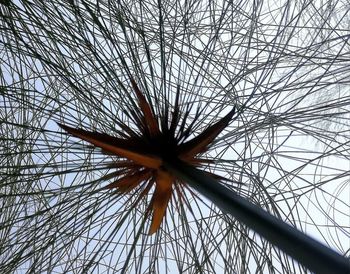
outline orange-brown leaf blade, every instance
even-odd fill
[[[125,144],[121,147],[118,143],[118,138],[112,137],[105,134],[94,132],[90,132],[82,129],[78,129],[67,126],[66,125],[58,124],[61,128],[74,136],[82,139],[92,144],[118,156],[126,158],[133,161],[138,164],[146,167],[155,169],[160,167],[162,161],[159,157],[152,155],[141,153],[133,150],[129,148],[125,147],[127,143],[127,140],[119,140]]]
[[[113,188],[117,188],[119,192],[123,193],[128,192],[132,190],[136,187],[142,182],[148,180],[152,174],[150,170],[145,169],[143,170],[131,173],[132,172],[130,172],[123,177],[112,183],[106,186],[106,188],[112,189]]]
[[[174,179],[170,174],[165,171],[161,170],[157,170],[156,179],[156,187],[155,191],[153,195],[152,202],[153,215],[151,224],[149,234],[155,233],[159,228],[164,217],[166,213],[167,206],[171,196],[172,192],[172,184]]]
[[[200,134],[191,140],[183,144],[179,148],[179,158],[183,160],[187,160],[191,159],[197,155],[197,154],[205,151],[207,147],[219,134],[228,124],[235,113],[235,108],[224,117],[216,123],[206,129]]]
[[[147,127],[151,136],[155,136],[159,134],[160,132],[157,120],[154,116],[152,112],[151,108],[146,99],[139,88],[138,87],[134,79],[130,79],[134,90],[137,96],[139,103],[139,105],[143,113],[144,117],[145,127]]]

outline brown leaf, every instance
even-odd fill
[[[119,192],[128,192],[130,191],[139,185],[142,181],[146,181],[147,180],[151,177],[152,173],[150,170],[142,169],[144,170],[141,170],[136,172],[132,171],[128,173],[123,177],[112,183],[106,186],[106,188],[112,189],[113,188],[117,188]]]
[[[111,168],[128,168],[130,169],[141,168],[141,166],[136,164],[132,161],[128,160],[119,160],[121,161],[111,162],[113,163],[108,163],[107,166]]]
[[[155,191],[153,195],[152,202],[153,215],[150,229],[149,234],[155,233],[159,228],[164,217],[166,213],[167,206],[171,196],[172,192],[172,184],[174,179],[172,175],[165,171],[161,170],[157,170],[156,177],[156,187]]]
[[[144,119],[145,127],[147,127],[151,136],[156,136],[160,134],[160,132],[157,120],[154,116],[152,112],[151,108],[146,99],[138,87],[134,79],[130,79],[134,90],[138,98],[139,104],[140,107],[144,115]]]
[[[159,157],[152,155],[141,153],[136,151],[132,149],[133,143],[128,144],[128,140],[121,139],[104,134],[99,133],[95,132],[91,132],[81,129],[77,129],[65,125],[57,124],[62,128],[69,133],[84,140],[118,156],[126,158],[133,161],[138,164],[146,167],[155,169],[159,168],[162,163],[162,161]]]
[[[228,124],[235,113],[235,107],[224,117],[216,123],[206,129],[200,134],[191,140],[179,146],[179,158],[185,161],[192,159],[199,153],[204,152],[207,148],[207,147],[219,134]]]

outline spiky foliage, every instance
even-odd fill
[[[1,147],[1,190],[0,256],[1,272],[33,272],[174,273],[303,273],[308,271],[255,234],[189,189],[174,191],[164,221],[152,236],[147,235],[153,221],[146,213],[156,190],[153,185],[145,195],[137,195],[137,191],[125,193],[106,190],[106,186],[125,176],[125,161],[73,136],[60,128],[56,123],[72,128],[101,133],[124,140],[140,129],[140,98],[135,91],[135,83],[142,93],[159,128],[169,128],[180,143],[191,140],[219,121],[235,107],[237,111],[234,118],[205,151],[200,151],[201,169],[228,179],[224,184],[283,220],[306,232],[311,233],[342,253],[349,255],[349,101],[349,47],[348,4],[341,1],[297,1],[267,2],[207,1],[51,1],[1,1]]]
[[[165,161],[179,160],[191,165],[197,166],[208,162],[208,160],[199,158],[198,154],[206,152],[210,144],[227,125],[235,112],[235,108],[222,119],[191,140],[185,142],[187,133],[191,130],[180,127],[178,134],[175,131],[177,120],[179,114],[176,108],[170,121],[167,120],[168,115],[161,117],[160,128],[157,119],[154,117],[152,109],[142,94],[134,80],[132,79],[133,86],[137,95],[140,109],[139,113],[135,112],[133,117],[140,132],[135,132],[129,128],[124,128],[129,134],[124,138],[113,137],[105,133],[92,132],[59,124],[59,126],[71,134],[117,156],[127,160],[114,163],[118,171],[110,173],[111,177],[115,176],[120,178],[105,187],[111,189],[116,188],[119,193],[128,193],[136,188],[139,197],[134,205],[135,207],[141,198],[149,193],[151,187],[155,184],[155,188],[149,209],[153,210],[153,217],[149,233],[152,234],[158,230],[165,215],[168,203],[172,196],[174,189],[182,198],[183,189],[186,182],[182,181],[169,171],[164,164]],[[225,180],[225,178],[211,173],[207,173],[208,176]],[[182,203],[182,199],[177,202]]]

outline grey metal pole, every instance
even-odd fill
[[[221,184],[214,179],[206,175],[201,171],[180,161],[169,161],[163,164],[171,172],[190,186],[208,198],[225,212],[228,213],[258,233],[273,244],[312,271],[316,273],[339,274],[350,274],[350,261],[336,252],[289,225],[278,219]]]

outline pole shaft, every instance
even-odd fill
[[[278,219],[221,184],[201,171],[180,161],[165,162],[163,166],[180,179],[184,181],[190,186],[209,199],[224,211],[249,227],[297,261],[315,273],[325,273],[350,274],[350,261],[336,252],[317,241],[313,239],[291,226]]]

